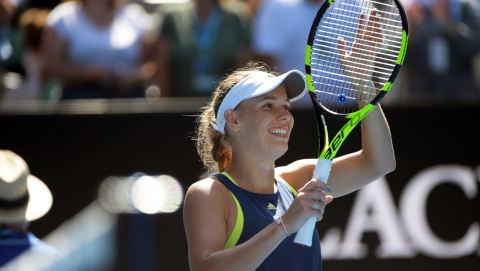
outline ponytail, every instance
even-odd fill
[[[197,136],[196,142],[198,152],[206,169],[210,173],[217,173],[225,171],[229,166],[231,162],[232,152],[227,136],[213,129],[210,123],[215,123],[215,119],[216,119],[213,108],[208,108],[208,105],[207,108],[198,118]]]
[[[225,135],[215,130],[213,137],[213,145],[211,150],[211,154],[213,159],[216,163],[218,168],[218,172],[222,172],[226,170],[230,166],[232,157],[232,151],[228,140]]]

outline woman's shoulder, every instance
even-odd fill
[[[144,30],[149,30],[152,26],[153,23],[152,18],[146,11],[143,7],[138,4],[134,3],[130,3],[121,7],[118,11],[117,16],[120,15],[125,19],[137,27]]]
[[[144,8],[138,4],[134,3],[129,3],[119,8],[118,11],[123,14],[132,19],[143,19],[146,17],[150,17],[150,15],[146,12]]]
[[[185,204],[190,203],[190,201],[199,201],[204,202],[206,201],[214,203],[222,202],[226,202],[229,195],[230,194],[228,188],[224,185],[214,176],[210,176],[210,177],[200,180],[192,184],[188,189],[186,195]]]
[[[79,4],[75,1],[70,1],[59,4],[49,13],[47,20],[47,22],[51,24],[65,18],[68,18],[78,13],[80,8]]]

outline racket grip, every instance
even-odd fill
[[[295,238],[294,243],[304,246],[311,247],[313,235],[314,230],[316,222],[316,217],[311,217],[300,229],[297,233]],[[321,158],[318,158],[316,166],[314,171],[313,178],[322,182],[327,183],[331,168],[332,160],[325,159]]]

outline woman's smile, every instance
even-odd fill
[[[271,134],[282,137],[287,137],[287,131],[288,131],[287,127],[273,127],[275,128],[271,128],[268,130]]]

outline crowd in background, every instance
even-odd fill
[[[282,72],[292,69],[304,70],[304,50],[311,23],[324,0],[194,0],[187,2],[180,0],[154,5],[138,0],[84,0],[70,1],[0,0],[0,101],[7,102],[18,100],[38,100],[49,101],[97,98],[173,97],[209,96],[226,72],[243,67],[250,59],[263,61]],[[467,103],[480,100],[480,9],[478,0],[403,0],[410,22],[409,44],[405,61],[393,94],[384,102],[392,104],[406,104],[411,101]]]

